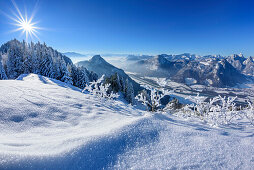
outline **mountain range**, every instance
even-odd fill
[[[163,54],[155,56],[145,55],[136,56],[132,55],[126,56],[126,65],[124,70],[138,73],[145,76],[160,77],[165,77],[177,82],[189,84],[199,84],[217,87],[231,87],[236,85],[253,79],[254,73],[254,58],[252,57],[245,58],[242,54],[238,55],[232,55],[227,57],[219,55],[209,55],[203,56],[187,53],[177,55],[171,55]],[[131,82],[136,93],[141,89],[139,84],[134,81],[122,70],[105,61],[100,55],[96,55],[88,61],[82,61],[74,65],[70,58],[48,46],[45,45],[47,44],[33,43],[28,44],[15,39],[4,44],[0,48],[0,79],[14,79],[23,74],[34,73],[38,74],[66,82],[78,87],[82,88],[89,82],[104,74],[109,77],[116,73],[125,80],[127,79]],[[65,55],[72,56],[85,56],[74,52],[69,52]]]
[[[228,56],[227,60],[231,65],[237,69],[237,70],[246,75],[253,76],[254,76],[254,58],[250,56],[251,57],[245,58],[244,56],[240,55],[233,55],[229,57]]]
[[[86,57],[86,55],[74,52],[64,52],[66,53],[61,53],[64,55],[68,57]]]
[[[156,56],[138,60],[129,64],[126,68],[127,71],[135,72],[145,76],[158,77],[165,77],[177,82],[182,83],[188,84],[190,79],[195,83],[217,87],[223,87],[234,86],[249,80],[254,76],[254,62],[253,57],[246,58],[242,55],[233,55],[228,57],[224,57],[219,55],[214,55],[200,56],[186,53],[181,55],[168,55],[164,54]]]

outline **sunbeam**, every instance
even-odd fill
[[[39,38],[37,34],[39,34],[38,30],[42,29],[41,28],[35,25],[39,22],[35,22],[34,23],[33,18],[35,14],[35,10],[33,10],[33,12],[30,18],[28,18],[26,11],[24,16],[18,7],[18,6],[14,0],[12,0],[12,3],[15,9],[15,11],[12,11],[12,15],[14,16],[11,16],[7,14],[5,14],[7,17],[13,21],[14,21],[13,25],[17,26],[18,28],[15,29],[10,32],[14,32],[21,31],[21,33],[22,37],[25,33],[26,40],[28,43],[28,38],[33,39],[34,37],[39,40]],[[35,8],[37,5],[36,3],[36,5]]]

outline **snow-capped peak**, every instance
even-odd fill
[[[94,55],[89,61],[93,63],[108,63],[99,55]]]

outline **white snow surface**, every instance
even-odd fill
[[[199,122],[189,120],[185,121],[168,114],[163,113],[150,114],[129,105],[120,100],[107,102],[103,102],[89,94],[83,94],[79,89],[56,80],[33,74],[20,76],[18,80],[0,80],[0,169],[254,169],[254,127],[246,125],[244,121],[238,125],[215,129]]]
[[[188,85],[196,84],[197,82],[197,80],[193,78],[185,78],[185,83]]]

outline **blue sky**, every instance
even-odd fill
[[[175,54],[187,52],[203,55],[208,54],[217,54],[228,55],[242,52],[245,56],[254,55],[254,0],[67,0],[39,0],[34,21],[39,21],[38,26],[45,28],[47,30],[40,30],[39,39],[56,49],[63,52],[70,51],[85,53],[114,53],[147,54],[158,54],[162,53]],[[0,43],[2,44],[9,40],[15,38],[20,39],[25,39],[25,35],[20,37],[20,32],[14,33],[9,31],[15,29],[15,26],[11,25],[12,21],[4,15],[0,13]],[[31,15],[37,0],[15,0],[22,13],[27,9],[28,16]],[[15,10],[10,0],[0,0],[0,10],[11,15],[10,9]]]

